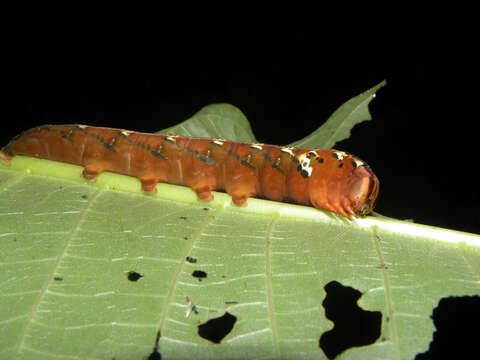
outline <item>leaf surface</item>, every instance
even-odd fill
[[[338,108],[322,126],[304,138],[289,145],[289,146],[301,148],[313,148],[328,149],[333,148],[336,143],[350,137],[350,130],[357,124],[372,119],[368,107],[369,102],[374,98],[377,91],[386,84],[385,80],[370,89],[351,99]]]
[[[251,129],[250,124],[244,114],[236,107],[233,105],[222,103],[205,106],[190,118],[179,124],[169,128],[155,132],[158,134],[165,134],[172,135],[196,137],[213,138],[247,142],[257,142]]]
[[[143,195],[138,179],[110,173],[102,173],[96,182],[88,182],[80,176],[82,168],[68,164],[17,156],[9,167],[0,163],[0,270],[3,276],[0,285],[0,332],[9,336],[0,337],[0,359],[146,359],[153,351],[157,334],[161,330],[158,350],[163,358],[230,359],[327,358],[319,345],[320,337],[334,327],[324,314],[325,286],[333,281],[355,288],[363,294],[358,303],[364,310],[382,312],[381,335],[373,344],[351,348],[339,355],[338,359],[412,359],[416,353],[427,350],[434,329],[430,315],[442,297],[480,294],[480,236],[393,220],[368,217],[351,221],[318,209],[249,198],[247,207],[234,207],[228,194],[217,193],[211,203],[198,202],[193,191],[185,187],[159,183],[157,195]],[[228,312],[237,320],[217,344],[199,335],[199,326]]]

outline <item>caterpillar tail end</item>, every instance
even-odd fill
[[[7,165],[10,165],[13,158],[13,156],[9,155],[5,152],[2,149],[0,152],[0,161]]]

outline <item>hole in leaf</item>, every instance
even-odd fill
[[[185,216],[180,216],[179,219],[186,220],[187,220],[187,217]]]
[[[199,336],[214,343],[219,344],[228,333],[230,333],[233,328],[237,318],[233,315],[227,312],[223,316],[209,320],[205,323],[198,325],[198,332]]]
[[[205,278],[207,277],[207,273],[201,270],[195,270],[194,272],[193,270],[192,276],[198,278],[200,282],[203,279],[201,278]]]
[[[152,352],[148,357],[147,359],[150,360],[161,360],[162,358],[160,353],[158,350],[159,346],[159,342],[161,335],[160,329],[157,333],[154,347]]]
[[[58,276],[55,276],[54,279],[56,281],[63,281],[63,278]]]
[[[83,199],[88,199],[88,195],[85,194],[80,197]]]
[[[129,271],[127,277],[129,281],[135,282],[139,280],[139,279],[143,277],[144,276],[134,271]]]
[[[464,296],[462,297],[453,297],[443,298],[439,301],[439,305],[433,311],[432,317],[436,330],[433,334],[433,339],[430,345],[429,350],[416,356],[414,360],[472,358],[472,354],[478,353],[478,332],[475,330],[480,322],[480,296]]]
[[[192,263],[196,263],[197,261],[197,259],[189,256],[186,257],[187,262]]]
[[[326,292],[326,297],[322,304],[325,309],[325,314],[327,318],[334,322],[334,328],[321,335],[319,345],[329,359],[332,359],[350,347],[368,345],[373,343],[380,337],[382,313],[378,311],[367,311],[362,309],[358,306],[357,302],[362,295],[361,292],[351,287],[344,286],[336,281],[330,281],[324,288]]]

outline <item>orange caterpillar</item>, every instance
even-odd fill
[[[363,216],[372,211],[379,191],[379,181],[367,165],[354,156],[334,149],[303,149],[211,139],[149,134],[116,129],[78,125],[45,125],[28,130],[17,136],[0,151],[0,160],[7,164],[18,154],[84,166],[83,175],[86,179],[94,180],[102,171],[109,171],[139,178],[143,192],[156,193],[156,183],[161,182],[190,186],[201,200],[208,201],[213,198],[212,190],[225,191],[232,196],[233,204],[244,205],[249,197],[260,197],[277,201],[285,201],[322,208],[346,216]]]

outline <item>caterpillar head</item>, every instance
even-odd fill
[[[351,176],[348,181],[348,198],[354,213],[358,216],[365,216],[373,210],[379,191],[379,180],[367,165],[363,166],[360,166],[354,169]]]

